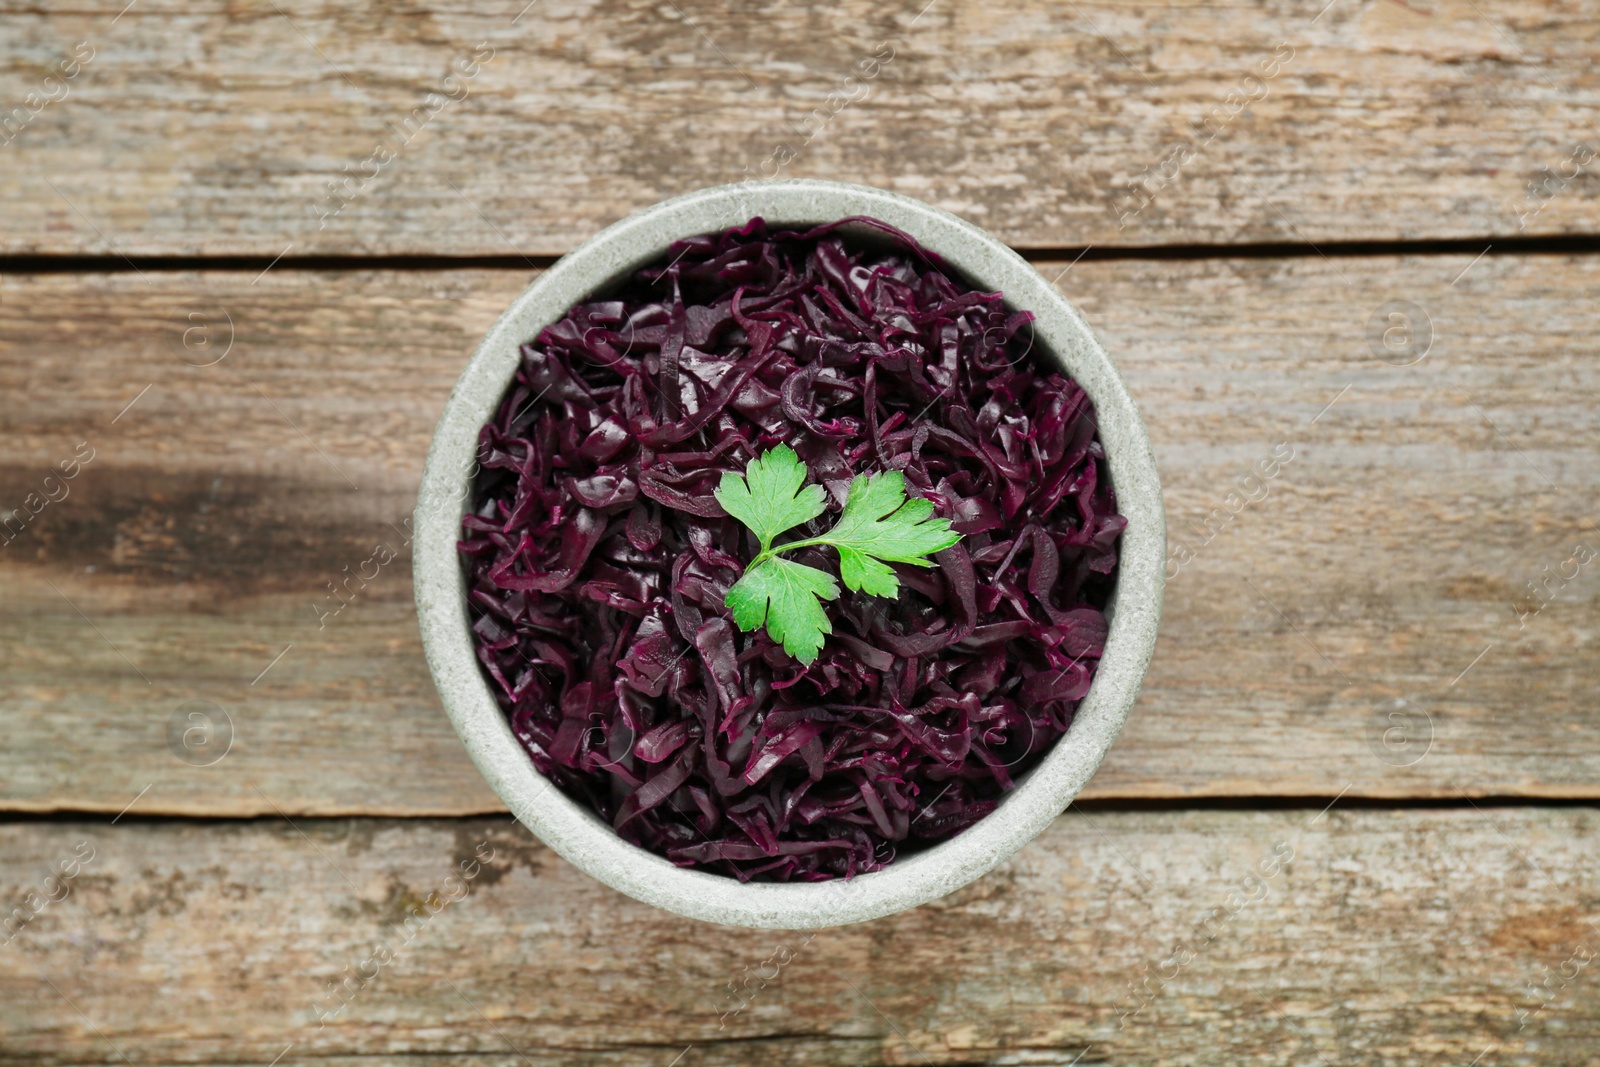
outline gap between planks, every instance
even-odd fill
[[[1188,244],[1129,246],[1013,247],[1014,251],[1030,262],[1147,260],[1152,261],[1189,261],[1213,259],[1361,258],[1385,256],[1516,255],[1583,255],[1600,253],[1600,235],[1554,234],[1527,237],[1485,236],[1455,239],[1292,243]],[[144,256],[45,254],[0,255],[0,273],[39,274],[213,271],[262,271],[275,266],[284,270],[327,271],[407,271],[549,269],[561,256],[515,254],[457,256],[445,255],[282,255]]]
[[[1393,811],[1398,810],[1476,810],[1514,808],[1600,809],[1600,796],[1550,796],[1499,794],[1464,794],[1431,796],[1403,795],[1339,795],[1217,796],[1186,798],[1096,798],[1073,802],[1058,818],[1079,810],[1087,814],[1138,813],[1177,813],[1211,811],[1263,812],[1302,811],[1325,812],[1337,805],[1339,810]],[[436,810],[389,808],[320,815],[295,815],[296,822],[317,824],[365,820],[404,820],[455,821],[512,815],[504,808],[488,807],[442,813]],[[273,809],[212,815],[145,804],[139,811],[118,815],[129,823],[215,825],[281,821],[283,814]],[[58,807],[33,811],[20,808],[0,810],[0,824],[64,824],[81,822],[114,813],[111,807],[88,805],[80,807]]]

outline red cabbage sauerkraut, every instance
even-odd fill
[[[1002,294],[977,292],[902,232],[862,217],[799,231],[772,231],[758,218],[735,230],[676,242],[659,261],[539,332],[481,441],[462,542],[477,655],[514,732],[541,773],[614,826],[622,838],[679,863],[748,880],[814,881],[868,872],[972,826],[1067,729],[1093,678],[1108,629],[1103,611],[1115,580],[1120,517],[1088,396],[1033,346],[1030,312],[1005,309]],[[829,511],[781,540],[814,536],[836,521],[852,476],[893,469],[964,537],[929,569],[897,566],[902,592],[893,600],[848,592],[826,606],[834,629],[817,661],[804,668],[764,633],[736,630],[723,598],[758,548],[752,533],[724,513],[712,494],[720,479],[781,442],[794,448],[829,498]],[[836,573],[837,559],[819,549],[797,551],[796,560]]]

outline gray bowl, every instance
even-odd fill
[[[415,516],[414,564],[416,600],[426,655],[440,698],[473,762],[516,817],[562,857],[600,881],[636,899],[685,916],[718,923],[781,929],[814,928],[874,919],[936,899],[982,876],[1044,830],[1088,781],[1122,728],[1154,647],[1163,596],[1165,539],[1162,499],[1149,441],[1124,384],[1082,317],[1029,264],[999,241],[955,216],[912,199],[867,187],[824,181],[781,180],[721,186],[670,199],[612,225],[560,260],[511,305],[476,350],[444,407],[427,458]],[[1035,313],[1035,342],[1087,391],[1095,406],[1120,509],[1127,518],[1105,650],[1090,692],[1081,703],[1071,729],[988,817],[936,847],[897,860],[884,869],[848,880],[799,884],[741,883],[732,878],[679,867],[622,839],[595,814],[566,797],[539,774],[515,738],[476,661],[469,625],[463,569],[455,547],[469,493],[478,431],[495,411],[520,362],[518,348],[575,304],[659,256],[675,239],[722,230],[761,215],[771,224],[808,225],[856,215],[874,216],[914,236],[983,289],[1003,291],[1008,305]]]

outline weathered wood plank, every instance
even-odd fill
[[[1548,607],[1519,621],[1516,608],[1537,606],[1524,584],[1575,568],[1575,548],[1596,545],[1600,369],[1589,353],[1587,307],[1600,278],[1600,258],[1472,257],[1079,263],[1060,281],[1101,332],[1146,415],[1167,493],[1175,572],[1156,658],[1129,727],[1085,795],[1104,798],[1269,795],[1600,797],[1594,634],[1600,631],[1600,571],[1585,565],[1569,583],[1551,578]],[[119,810],[148,785],[136,811],[198,814],[457,814],[500,810],[449,732],[421,658],[404,552],[337,615],[327,587],[387,544],[398,550],[429,433],[447,390],[476,338],[527,278],[506,272],[324,274],[273,271],[257,281],[240,273],[6,277],[0,291],[0,505],[16,510],[81,440],[97,454],[0,555],[4,747],[0,752],[0,803],[11,810]],[[1367,345],[1372,311],[1398,297],[1424,305],[1434,334],[1428,356],[1410,368],[1386,365]],[[214,367],[184,366],[169,347],[172,314],[221,306],[234,322],[234,349]],[[180,744],[194,700],[214,702],[232,718],[233,750],[213,767]],[[1245,483],[1257,463],[1294,448],[1273,479]]]
[[[632,902],[577,873],[503,816],[455,821],[279,820],[238,823],[44,823],[0,825],[1,898],[10,909],[75,854],[94,856],[0,951],[0,1057],[17,1064],[152,1062],[291,1064],[360,1058],[547,1064],[1069,1064],[1259,1064],[1342,1063],[1422,1065],[1589,1064],[1600,1035],[1600,987],[1583,960],[1595,957],[1600,841],[1593,809],[1340,810],[1069,814],[995,873],[948,899],[884,921],[803,935],[741,931],[683,920]]]
[[[407,5],[142,0],[130,10],[117,0],[57,10],[11,3],[0,14],[0,108],[15,109],[0,157],[0,251],[115,254],[311,253],[558,254],[629,211],[692,188],[772,174],[864,181],[934,201],[1024,247],[1359,240],[1600,231],[1595,165],[1600,8],[1594,0],[1442,0],[1422,6],[1390,0],[1258,0],[1242,5],[1094,2],[763,4],[722,0],[653,4],[629,0],[511,0],[489,7],[446,0]]]

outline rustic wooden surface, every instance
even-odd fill
[[[556,859],[506,817],[453,820],[266,820],[227,823],[47,822],[0,828],[2,868],[30,885],[83,843],[93,852],[63,900],[50,904],[0,952],[0,1022],[11,1062],[146,1062],[360,1063],[705,1064],[1450,1064],[1590,1064],[1600,1038],[1599,897],[1592,877],[1600,856],[1595,812],[1560,808],[1356,811],[1334,809],[1067,814],[1033,845],[981,882],[935,904],[875,923],[805,934],[755,933],[670,917],[606,889]],[[469,882],[447,879],[474,856],[491,857]]]
[[[0,1064],[460,1065],[943,1064],[1581,1065],[1600,1061],[1599,933],[1600,567],[1528,592],[1600,546],[1600,368],[1592,354],[1600,224],[1597,0],[1254,0],[1242,6],[1000,0],[999,5],[508,1],[501,4],[115,0],[57,8],[0,0],[0,995]],[[998,871],[951,898],[875,923],[786,937],[704,926],[635,904],[570,869],[506,816],[449,731],[421,659],[405,551],[336,616],[326,585],[403,538],[429,432],[463,361],[490,322],[544,264],[627,211],[702,185],[767,174],[781,145],[799,148],[783,174],[865,181],[945,205],[1025,250],[1087,315],[1127,378],[1156,445],[1175,556],[1160,644],[1130,725],[1078,805]],[[437,112],[336,214],[328,191],[421,107]],[[480,846],[494,855],[435,918],[408,920]],[[1385,349],[1382,332],[1397,309],[1427,350]],[[1264,487],[1242,481],[1276,449],[1294,455]],[[46,881],[78,848],[94,851],[65,889]],[[855,97],[822,123],[830,92]],[[49,473],[93,452],[71,480]]]
[[[1150,426],[1167,497],[1172,546],[1194,554],[1171,581],[1158,652],[1133,720],[1085,795],[1096,798],[1282,795],[1600,797],[1600,707],[1594,702],[1600,571],[1585,568],[1542,613],[1519,621],[1523,584],[1564,563],[1578,543],[1600,546],[1592,505],[1600,488],[1600,370],[1588,350],[1595,257],[1434,257],[1081,263],[1060,280],[1115,352]],[[526,272],[266,274],[40,275],[1,283],[0,494],[20,502],[52,461],[86,440],[98,451],[70,491],[0,553],[11,733],[0,760],[9,809],[116,811],[152,782],[140,811],[190,814],[456,814],[502,810],[454,741],[422,661],[404,558],[319,629],[318,611],[338,607],[325,585],[401,538],[431,428],[456,371],[477,337],[527,279]],[[1366,344],[1367,317],[1396,295],[1425,305],[1435,337],[1427,357],[1410,368],[1385,365]],[[234,747],[226,764],[195,770],[168,750],[167,720],[188,700],[215,701],[233,721]],[[186,367],[169,347],[186,307],[221,308],[233,321],[234,349],[215,367]],[[1238,481],[1282,444],[1295,452],[1261,498],[1220,525]]]
[[[1025,247],[1411,239],[1600,232],[1595,165],[1600,7],[1594,0],[1252,0],[1244,4],[1078,2],[743,3],[738,0],[516,0],[343,5],[305,0],[156,0],[89,2],[59,11],[11,1],[0,6],[0,103],[18,105],[81,40],[94,56],[0,153],[0,251],[98,254],[559,254],[613,219],[680,191],[777,173],[782,145],[798,153],[783,174],[862,181],[932,200]],[[329,184],[350,176],[349,205],[324,222]],[[470,69],[482,43],[493,53],[471,79],[445,83],[457,61]],[[1125,218],[1135,181],[1154,194],[1150,205]],[[411,129],[403,124],[421,106],[437,109]],[[1568,161],[1580,142],[1590,146],[1588,165]],[[363,165],[385,143],[395,154]],[[1554,181],[1530,200],[1529,182]]]

